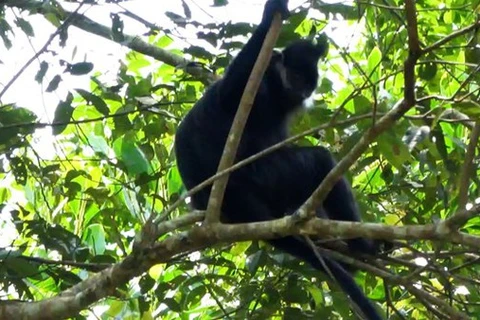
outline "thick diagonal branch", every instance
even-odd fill
[[[409,54],[404,64],[404,98],[389,112],[384,116],[362,136],[360,140],[344,158],[332,169],[319,186],[305,203],[298,211],[298,217],[302,220],[311,219],[315,214],[315,208],[318,208],[323,202],[328,194],[335,184],[350,167],[363,153],[374,139],[390,127],[412,107],[415,105],[415,66],[418,59],[422,55],[418,40],[418,34],[415,5],[414,0],[408,0],[405,4],[407,20]]]
[[[251,73],[241,98],[240,103],[229,133],[218,168],[217,172],[224,171],[233,165],[244,128],[254,101],[257,92],[264,74],[268,66],[274,46],[280,32],[282,22],[280,13],[276,13],[273,20]],[[228,181],[229,176],[226,175],[216,180],[213,185],[207,208],[206,219],[207,222],[215,222],[219,221],[222,201]]]

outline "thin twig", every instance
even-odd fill
[[[477,22],[469,26],[452,33],[429,46],[422,50],[422,54],[428,53],[435,50],[443,45],[448,42],[458,37],[480,28],[480,21],[477,21]]]
[[[480,213],[480,204],[477,204],[472,208],[468,210],[466,209],[460,210],[451,217],[438,223],[439,232],[452,232],[464,225],[466,222],[475,216],[478,216]]]
[[[3,96],[8,90],[30,65],[34,61],[42,54],[46,51],[48,47],[55,38],[58,35],[66,28],[68,27],[83,5],[89,1],[85,1],[80,3],[74,12],[71,13],[65,20],[57,29],[54,33],[50,35],[50,36],[40,50],[34,54],[10,80],[4,87],[0,93],[0,101]]]
[[[460,174],[459,181],[459,186],[458,197],[459,195],[458,203],[458,207],[460,210],[464,209],[467,203],[468,199],[468,191],[471,179],[472,169],[473,165],[473,161],[478,144],[480,133],[480,121],[477,121],[471,133],[469,145],[468,145],[464,163]]]
[[[155,107],[160,106],[174,105],[183,104],[192,104],[196,101],[180,101],[178,102],[162,102],[156,103],[152,105],[141,106],[133,110],[121,111],[103,116],[99,117],[90,118],[79,120],[73,120],[57,122],[53,123],[35,122],[24,122],[11,124],[0,127],[0,132],[9,130],[17,128],[26,128],[33,127],[34,129],[38,129],[48,127],[55,127],[69,125],[83,124],[101,121],[111,118],[115,118],[125,116],[139,112],[143,112],[146,111],[162,115],[166,118],[172,119],[179,120],[179,118],[169,113],[164,110],[155,110]]]

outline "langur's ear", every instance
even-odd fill
[[[312,41],[315,47],[318,58],[322,58],[326,56],[328,53],[329,44],[328,39],[325,33],[322,33],[314,38]]]
[[[274,50],[272,54],[271,61],[271,65],[276,66],[277,63],[279,63],[283,64],[283,55],[281,51],[275,50]]]

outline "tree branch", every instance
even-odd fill
[[[242,96],[228,136],[218,168],[217,172],[221,172],[231,167],[234,162],[243,131],[256,95],[264,74],[269,64],[274,46],[279,35],[282,23],[281,14],[276,13],[269,29],[247,83]],[[220,221],[220,212],[224,194],[228,181],[228,174],[215,181],[212,188],[208,203],[206,217],[206,221],[212,223]]]
[[[480,121],[477,121],[471,133],[470,140],[465,157],[465,159],[460,175],[459,179],[458,200],[458,207],[460,210],[464,209],[467,203],[468,199],[468,194],[470,184],[473,165],[473,161],[478,144],[480,133]]]
[[[240,241],[272,239],[292,235],[313,235],[346,239],[356,237],[364,237],[378,239],[438,240],[444,242],[446,238],[452,242],[480,249],[480,237],[465,234],[457,232],[445,233],[449,229],[439,228],[435,225],[390,226],[372,223],[347,222],[315,218],[303,224],[297,224],[298,220],[291,215],[280,219],[262,222],[239,224],[213,224],[195,225],[187,231],[172,235],[166,239],[147,248],[140,248],[119,263],[92,276],[55,297],[37,302],[27,303],[10,302],[0,305],[0,319],[25,318],[33,318],[38,319],[38,315],[42,314],[42,319],[55,319],[72,317],[91,304],[116,292],[116,288],[126,283],[135,276],[139,276],[155,264],[165,262],[179,254],[203,249],[221,243],[230,243]],[[198,221],[199,213],[194,213],[181,221],[173,223],[164,230],[171,230],[171,226],[182,226]]]
[[[476,216],[480,214],[480,205],[478,204],[472,208],[468,210],[466,209],[460,210],[451,217],[438,223],[439,232],[452,232],[463,226],[467,221]]]
[[[477,21],[477,22],[469,26],[452,33],[436,42],[422,50],[423,54],[432,52],[433,51],[452,40],[458,37],[480,28],[480,21]]]
[[[70,16],[72,17],[70,24],[84,31],[101,37],[127,47],[133,50],[175,67],[180,67],[186,72],[190,74],[200,81],[206,84],[212,83],[217,79],[216,75],[200,67],[196,66],[188,60],[184,58],[152,45],[135,36],[124,34],[122,40],[116,40],[112,33],[111,28],[105,26],[100,24],[81,14],[74,12],[70,12],[62,8],[58,9],[58,2],[55,7],[51,6],[43,6],[42,2],[31,0],[7,0],[3,2],[5,6],[14,7],[24,10],[28,10],[32,13],[39,13],[43,15],[52,14],[56,16],[59,20],[64,21]]]
[[[416,17],[415,4],[413,0],[408,0],[405,5],[406,9],[409,40],[409,55],[404,64],[404,91],[404,99],[400,102],[390,111],[384,116],[361,137],[359,141],[345,157],[332,169],[319,186],[299,209],[297,213],[300,220],[310,219],[315,216],[315,209],[321,205],[330,191],[340,178],[363,153],[374,139],[383,132],[389,128],[415,104],[415,68],[416,62],[420,56],[421,52],[418,41],[418,34]]]
[[[47,50],[48,47],[55,38],[58,35],[71,24],[75,17],[79,13],[77,13],[82,7],[84,4],[82,1],[77,7],[75,11],[65,15],[63,22],[57,29],[54,33],[50,35],[50,36],[40,50],[37,51],[8,82],[3,88],[0,92],[0,101],[3,96],[8,90],[28,67],[31,63]]]

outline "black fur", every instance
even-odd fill
[[[210,87],[187,115],[179,127],[175,142],[178,167],[186,188],[190,189],[215,174],[235,114],[242,94],[275,12],[280,11],[283,17],[288,17],[287,0],[267,0],[262,21],[250,39],[228,68],[223,78]],[[222,208],[222,220],[234,223],[272,220],[294,212],[311,194],[336,163],[329,151],[321,147],[287,146],[231,173]],[[237,160],[241,160],[285,139],[287,135],[289,116],[302,106],[302,102],[316,89],[318,78],[317,62],[326,52],[326,43],[315,45],[308,41],[296,41],[279,53],[274,53],[259,89],[238,150]],[[318,213],[332,219],[350,221],[361,221],[356,203],[347,181],[342,179],[332,189]],[[323,261],[342,288],[360,308],[368,319],[382,319],[343,266],[324,256]],[[270,240],[271,244],[309,263],[318,270],[326,270],[307,243],[296,237],[286,237],[280,239]],[[358,238],[347,242],[352,252],[375,253],[374,246],[367,240]],[[193,207],[202,210],[206,209],[210,191],[210,186],[192,196]]]

